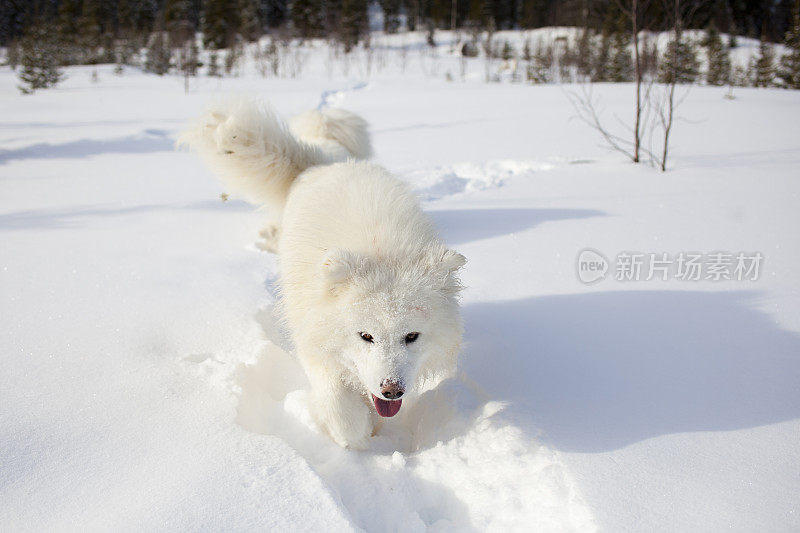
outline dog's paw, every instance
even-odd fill
[[[344,448],[355,450],[366,450],[369,446],[370,434],[363,436],[363,435],[356,437],[349,435],[348,436],[337,434],[329,429],[330,436],[338,445]]]
[[[321,401],[316,399],[314,410],[318,424],[325,428],[327,432],[336,443],[343,447],[354,449],[367,449],[374,427],[373,418],[368,407],[358,394],[349,391],[341,394],[339,398],[331,398]]]
[[[273,253],[278,253],[278,248],[280,232],[280,227],[276,224],[271,224],[262,229],[259,234],[261,238],[255,245],[262,250]]]

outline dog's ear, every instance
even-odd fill
[[[453,250],[447,248],[443,248],[433,253],[431,257],[433,265],[447,273],[454,273],[466,264],[466,259],[463,255]]]
[[[351,279],[356,270],[361,262],[361,258],[356,254],[347,250],[335,249],[329,251],[325,256],[322,263],[323,278],[330,289]]]
[[[434,253],[433,258],[433,265],[439,273],[440,279],[440,290],[444,293],[451,296],[456,296],[463,288],[456,272],[465,265],[466,259],[463,255],[450,249],[444,248]]]
[[[464,266],[467,261],[465,256],[451,249],[446,249],[440,260],[440,264],[449,272],[455,272]]]

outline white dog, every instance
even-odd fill
[[[312,385],[310,410],[320,424],[341,447],[364,448],[380,423],[380,417],[392,417],[401,409],[402,397],[423,391],[454,372],[462,334],[457,298],[461,286],[455,272],[465,264],[465,258],[445,246],[408,186],[381,167],[362,160],[372,153],[365,120],[344,110],[309,111],[294,118],[288,128],[268,107],[248,99],[214,105],[180,140],[196,149],[227,186],[230,192],[270,209],[276,221],[262,233],[279,256],[281,307],[301,363]]]

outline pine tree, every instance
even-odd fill
[[[738,43],[737,36],[739,30],[735,24],[732,24],[729,29],[728,42],[728,50],[732,50],[738,47]]]
[[[168,34],[163,31],[156,31],[150,37],[146,51],[146,58],[144,66],[144,70],[158,75],[163,75],[167,73],[171,66],[171,53]]]
[[[706,53],[708,61],[708,69],[706,73],[706,80],[707,84],[717,86],[728,84],[730,80],[731,70],[731,64],[727,49],[723,45],[720,35],[712,21],[707,30],[707,35],[704,44],[706,48]]]
[[[205,48],[222,49],[230,46],[234,43],[234,39],[239,27],[239,22],[238,11],[231,8],[228,0],[205,0],[202,22],[203,38]]]
[[[58,11],[58,30],[61,37],[66,41],[70,41],[74,39],[78,33],[78,27],[77,23],[81,15],[81,0],[61,0]]]
[[[610,77],[609,72],[609,60],[611,56],[611,35],[605,32],[601,36],[600,43],[597,54],[593,56],[592,81],[599,82],[609,81]]]
[[[408,31],[416,31],[418,25],[418,21],[420,9],[420,0],[405,0],[404,2],[406,14],[407,16],[406,21]]]
[[[248,42],[252,42],[258,40],[263,33],[263,29],[258,10],[257,0],[239,0],[239,31],[243,38]]]
[[[82,52],[77,44],[78,33],[78,22],[81,17],[81,4],[80,0],[62,0],[59,5],[57,19],[57,29],[62,45],[61,50],[62,64],[68,65],[81,63],[83,59]]]
[[[165,0],[163,10],[164,27],[169,34],[169,44],[174,48],[182,47],[188,40],[193,38],[195,29],[191,19],[192,3],[188,0]],[[237,10],[229,10],[234,12]]]
[[[769,87],[774,85],[775,72],[774,59],[774,52],[770,44],[766,42],[766,37],[762,35],[759,51],[759,56],[755,64],[755,72],[754,87]]]
[[[545,46],[540,40],[533,52],[532,59],[529,63],[526,72],[526,77],[528,82],[534,84],[541,84],[550,82],[553,77],[552,72],[552,68],[554,61],[554,55],[552,46]]]
[[[209,58],[209,65],[207,73],[208,77],[222,77],[219,69],[218,55],[218,51],[211,51]]]
[[[22,67],[18,75],[22,84],[18,88],[24,94],[30,94],[37,90],[56,86],[63,78],[63,74],[59,66],[60,48],[58,38],[49,28],[42,24],[34,24],[26,30],[26,33],[20,43],[21,56],[20,63]]]
[[[189,85],[189,78],[196,76],[198,68],[203,65],[199,60],[199,50],[195,39],[191,39],[182,46],[179,56],[180,64],[180,69],[184,76],[184,82],[185,92],[188,93]]]
[[[234,74],[234,70],[239,66],[244,55],[244,49],[243,44],[240,40],[236,40],[233,45],[228,48],[224,66],[226,75],[230,76]]]
[[[575,54],[575,63],[579,77],[583,79],[591,78],[592,70],[593,56],[591,32],[588,27],[583,29],[581,36],[577,42]]]
[[[618,21],[616,30],[612,38],[611,53],[611,59],[608,70],[608,80],[614,82],[628,82],[633,80],[633,60],[630,52],[628,48],[629,40],[629,36],[625,30],[625,19],[621,17]]]
[[[368,22],[367,10],[368,4],[367,0],[343,0],[340,27],[340,39],[344,46],[346,54],[356,46],[364,33],[367,30]]]
[[[795,7],[792,24],[785,36],[784,44],[788,51],[787,54],[781,57],[777,76],[780,80],[781,86],[792,89],[800,89],[800,9]]]
[[[84,0],[80,16],[77,23],[77,39],[73,38],[78,44],[82,50],[82,54],[81,62],[91,64],[97,62],[97,49],[101,43],[101,29],[99,21],[99,17],[100,5],[99,0]]]
[[[503,42],[503,46],[501,50],[501,58],[505,61],[511,60],[516,57],[516,52],[511,44],[507,40]]]
[[[668,43],[667,48],[659,66],[658,82],[667,84],[676,83],[693,83],[697,78],[699,74],[699,63],[693,43],[691,41],[682,39],[677,42],[674,39]]]
[[[291,4],[291,16],[293,25],[295,30],[300,37],[304,39],[320,36],[324,28],[324,13],[325,15],[324,3],[320,0],[293,0]],[[342,4],[352,3],[356,0],[347,0]]]
[[[260,0],[259,3],[261,20],[270,28],[277,28],[283,25],[287,19],[289,14],[289,8],[287,0]]]
[[[477,31],[481,31],[485,28],[487,21],[485,0],[470,0],[468,12],[468,19],[470,22],[470,26]]]
[[[401,0],[381,0],[380,3],[384,13],[384,31],[387,33],[396,33],[400,26],[400,16]]]

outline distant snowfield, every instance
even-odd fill
[[[17,94],[13,72],[0,68],[0,285],[4,326],[0,333],[0,530],[221,530],[510,531],[798,530],[800,524],[800,239],[800,181],[800,92],[736,89],[734,100],[723,99],[726,89],[694,87],[685,99],[675,131],[673,169],[665,175],[607,152],[594,132],[575,119],[563,87],[481,83],[482,62],[474,62],[466,83],[443,81],[458,60],[414,52],[405,78],[394,70],[328,76],[323,57],[312,56],[301,80],[198,78],[185,96],[181,80],[99,68],[100,83],[90,83],[90,68],[72,68],[62,88],[26,97]],[[363,452],[343,451],[317,432],[304,407],[305,380],[274,317],[276,260],[256,246],[263,214],[238,200],[220,201],[220,187],[193,154],[173,151],[175,135],[214,93],[259,92],[287,115],[327,102],[361,113],[371,122],[378,162],[410,181],[450,244],[468,257],[463,301],[466,335],[459,376],[404,407]],[[576,275],[576,255],[589,247],[612,259],[621,252],[762,252],[764,261],[759,281],[614,281],[583,285]],[[630,114],[630,84],[595,87],[608,119]]]

